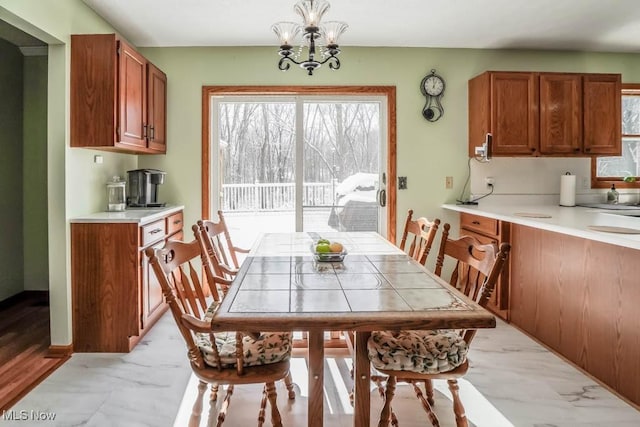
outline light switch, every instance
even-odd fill
[[[407,189],[407,177],[398,177],[398,187],[400,190]]]

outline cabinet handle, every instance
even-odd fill
[[[475,220],[471,222],[473,223],[472,224],[476,225],[480,225],[480,222]]]
[[[163,231],[162,229],[158,228],[157,229],[151,230],[150,229],[149,234],[156,234]]]
[[[155,131],[154,126],[150,126],[149,128],[150,132],[150,139],[153,140],[155,139]]]
[[[181,220],[174,220],[173,223],[175,225],[179,224],[183,221]]]
[[[147,126],[145,123],[143,126],[143,138],[147,139]]]
[[[587,152],[588,152],[592,149],[589,147],[585,147],[584,151],[585,150]]]

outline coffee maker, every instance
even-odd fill
[[[161,207],[166,205],[166,202],[158,202],[158,186],[164,183],[166,172],[154,169],[138,169],[127,172],[128,178],[127,207]]]

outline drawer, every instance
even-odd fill
[[[165,220],[164,219],[142,226],[140,230],[141,235],[140,237],[143,247],[144,247],[159,240],[164,238],[166,234],[166,227]]]
[[[491,236],[499,236],[498,227],[499,221],[495,219],[485,217],[466,213],[461,213],[460,221],[460,225],[461,229],[466,229],[478,232],[479,233]]]
[[[166,218],[166,225],[167,235],[171,236],[173,234],[178,231],[182,230],[183,226],[183,212],[181,211],[171,215]]]
[[[463,229],[461,229],[460,232],[460,236],[471,236],[475,238],[482,244],[486,244],[493,243],[497,245],[499,245],[499,244],[498,240],[494,237],[490,237],[471,231]]]

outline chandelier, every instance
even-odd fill
[[[332,70],[340,69],[340,62],[337,56],[340,52],[338,39],[349,26],[344,22],[330,21],[321,24],[321,19],[328,10],[330,6],[328,2],[323,0],[302,0],[294,5],[294,11],[303,19],[303,25],[292,22],[278,22],[271,27],[279,38],[280,44],[278,68],[283,71],[289,70],[291,63],[298,65],[307,71],[310,77],[316,69],[327,63]],[[293,42],[302,33],[302,37],[298,50],[294,53]],[[308,58],[302,58],[305,50]]]

